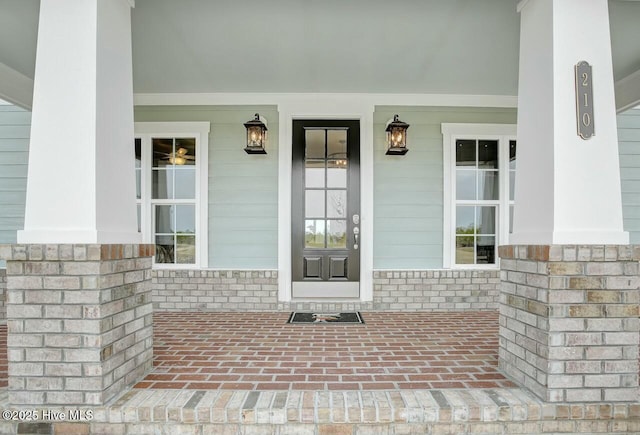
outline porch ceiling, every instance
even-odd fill
[[[134,89],[136,93],[193,92],[364,92],[387,93],[439,93],[513,95],[517,93],[519,22],[515,0],[406,0],[399,2],[384,0],[326,0],[320,1],[278,0],[266,2],[262,0],[137,0],[132,16],[133,40]],[[0,0],[0,63],[29,78],[33,78],[39,0]],[[614,72],[617,81],[640,70],[640,1],[610,0]]]

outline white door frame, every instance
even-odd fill
[[[329,96],[316,95],[290,102],[278,104],[279,118],[279,176],[278,199],[279,206],[278,225],[278,258],[279,280],[278,300],[284,302],[292,300],[291,223],[292,141],[292,124],[294,119],[358,119],[360,123],[360,154],[361,216],[360,301],[373,301],[373,121],[374,105],[367,102],[362,102],[348,96],[338,96],[334,94]]]

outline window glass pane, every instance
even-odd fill
[[[499,175],[498,171],[478,171],[478,200],[499,200]]]
[[[346,190],[327,190],[327,217],[331,218],[342,217],[346,217],[347,209],[347,194]]]
[[[496,207],[489,206],[487,207],[476,207],[476,229],[478,234],[495,234],[495,225]]]
[[[347,159],[347,130],[328,130],[327,133],[327,158],[332,159]]]
[[[154,169],[152,172],[152,199],[173,199],[174,171],[171,167],[164,169]]]
[[[327,187],[340,188],[347,188],[347,159],[343,160],[329,160],[327,163],[328,168],[327,171]]]
[[[175,153],[173,154],[174,158],[174,164],[183,166],[184,165],[192,166],[196,164],[196,142],[195,138],[175,138]]]
[[[474,235],[469,235],[467,236],[456,236],[456,264],[474,264]]]
[[[307,219],[305,222],[305,248],[325,248],[325,220],[311,220]]]
[[[509,209],[509,232],[510,234],[513,233],[513,226],[514,210],[514,206],[510,206]]]
[[[171,205],[155,205],[155,232],[158,234],[173,234],[175,231],[175,206]]]
[[[195,199],[196,183],[196,173],[195,166],[176,166],[174,171],[175,181],[175,199]]]
[[[456,166],[476,166],[476,140],[456,140]]]
[[[135,168],[141,168],[142,159],[141,144],[141,140],[140,138],[136,138],[134,143],[135,155]]]
[[[456,172],[456,200],[476,200],[476,175],[478,171],[474,170],[467,170],[458,169]]]
[[[478,236],[476,242],[476,264],[495,264],[495,237],[483,236]]]
[[[327,248],[346,248],[347,244],[347,238],[346,231],[347,227],[346,220],[330,220],[326,222],[328,226],[327,231]]]
[[[140,169],[136,169],[135,171],[136,183],[136,197],[137,199],[141,199],[141,171]]]
[[[169,159],[173,152],[173,138],[153,138],[152,141],[152,164],[154,168],[161,167],[165,167],[172,164],[169,163]]]
[[[513,170],[517,169],[516,168],[516,141],[512,140],[510,141],[509,142],[509,151],[510,159],[509,168]]]
[[[195,205],[174,205],[176,212],[176,232],[181,233],[195,234]]]
[[[475,211],[476,207],[472,206],[456,206],[456,234],[474,234],[475,230]]]
[[[195,264],[196,261],[195,236],[177,234],[176,239],[176,263],[183,264]]]
[[[305,187],[310,188],[325,188],[325,160],[305,160]]]
[[[158,235],[160,236],[156,236],[156,252],[155,263],[174,263],[174,236]]]
[[[306,150],[305,157],[308,159],[314,158],[325,159],[325,130],[305,130],[305,136]]]
[[[516,171],[510,171],[509,176],[509,198],[512,202],[514,200],[515,186]]]
[[[137,204],[136,209],[137,207],[137,222],[138,232],[141,232],[141,204]]]
[[[479,168],[490,169],[498,169],[498,141],[494,140],[480,140],[478,143],[478,164]]]
[[[306,190],[305,195],[305,216],[308,218],[325,218],[325,199],[324,190]]]

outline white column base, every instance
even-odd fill
[[[49,230],[21,230],[17,232],[17,242],[20,244],[76,244],[80,243],[85,244],[89,243],[104,244],[131,244],[142,243],[142,237],[140,233],[136,232],[127,233],[129,232],[87,231],[80,230],[76,231],[63,231],[53,229]]]

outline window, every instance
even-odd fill
[[[209,123],[136,123],[135,153],[136,157],[136,189],[138,201],[138,223],[144,242],[156,244],[155,265],[159,267],[190,267],[199,266],[206,267],[208,261],[207,256],[207,160]]]
[[[497,246],[508,243],[508,236],[511,231],[511,222],[513,214],[513,189],[515,181],[516,144],[515,133],[515,125],[473,124],[442,124],[442,130],[444,139],[443,146],[445,183],[444,184],[444,224],[443,259],[444,267],[489,267],[497,265]]]

